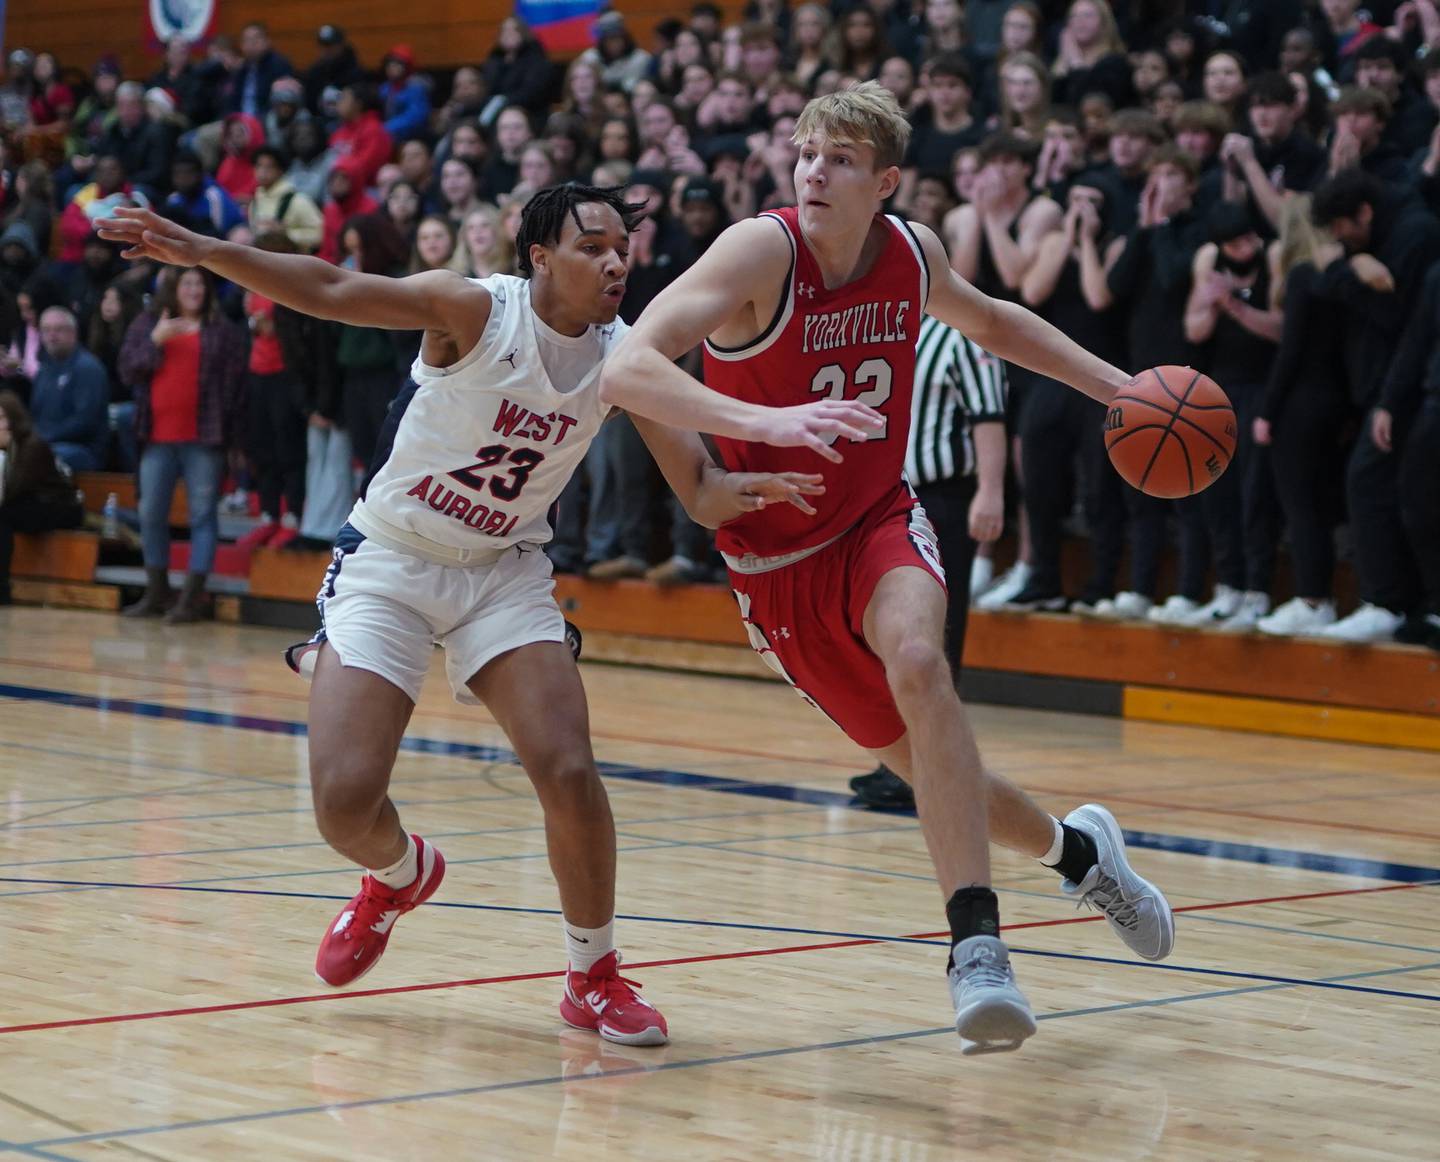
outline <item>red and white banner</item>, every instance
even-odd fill
[[[193,43],[208,40],[213,33],[217,14],[218,0],[148,0],[150,30],[155,41],[162,45],[175,35],[181,35]]]

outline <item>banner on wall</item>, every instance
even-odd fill
[[[150,27],[154,41],[162,45],[174,36],[180,35],[192,42],[206,41],[214,32],[218,0],[148,0]]]
[[[592,27],[598,14],[608,6],[605,0],[516,0],[516,13],[530,28],[547,51],[560,53],[577,52],[593,45]]]

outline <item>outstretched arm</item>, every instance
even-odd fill
[[[1115,393],[1131,381],[1131,376],[1085,350],[1051,325],[1020,305],[989,298],[950,270],[941,242],[930,229],[917,223],[910,224],[921,241],[930,270],[931,286],[926,312],[957,329],[992,354],[1065,383],[1108,406]]]
[[[124,258],[147,258],[178,266],[203,266],[221,277],[294,310],[320,318],[357,325],[402,330],[424,330],[451,339],[462,354],[477,344],[489,317],[490,293],[450,271],[432,271],[398,279],[347,271],[311,256],[278,254],[201,236],[147,210],[121,207],[97,225],[102,237],[125,244]]]
[[[681,431],[632,414],[632,420],[668,482],[693,521],[705,527],[714,529],[740,516],[775,503],[792,503],[810,516],[816,511],[804,498],[825,493],[820,475],[792,473],[731,473],[713,462],[700,437],[693,432]]]
[[[779,446],[803,446],[836,463],[843,458],[829,443],[836,435],[859,441],[884,427],[879,413],[855,401],[829,400],[782,408],[762,407],[719,394],[676,366],[674,361],[696,347],[713,331],[750,308],[758,289],[783,285],[791,253],[775,222],[754,218],[730,227],[679,279],[654,299],[605,365],[599,388],[604,401],[671,427]]]

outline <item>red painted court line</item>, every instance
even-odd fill
[[[310,1003],[441,990],[562,977],[562,971],[550,971],[308,995],[62,1020],[0,1027],[0,1035],[206,1014],[243,1011]],[[847,940],[638,962],[626,966],[627,970],[634,970],[814,951],[832,950],[882,944],[885,940],[859,938]],[[1173,910],[1178,913],[1408,890],[1436,885],[1429,883],[1410,883],[1188,905]],[[1100,914],[1087,915],[1003,926],[1006,932],[1100,921]],[[946,931],[902,935],[901,940],[933,939],[949,935]]]

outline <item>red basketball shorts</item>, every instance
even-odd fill
[[[877,585],[885,574],[902,566],[926,569],[943,588],[945,580],[934,535],[923,510],[908,489],[897,492],[892,503],[877,505],[862,521],[825,547],[796,562],[762,572],[737,572],[732,561],[730,576],[751,643],[756,652],[808,702],[824,713],[860,746],[875,750],[896,742],[906,731],[887,682],[883,664],[863,637],[863,617]]]

